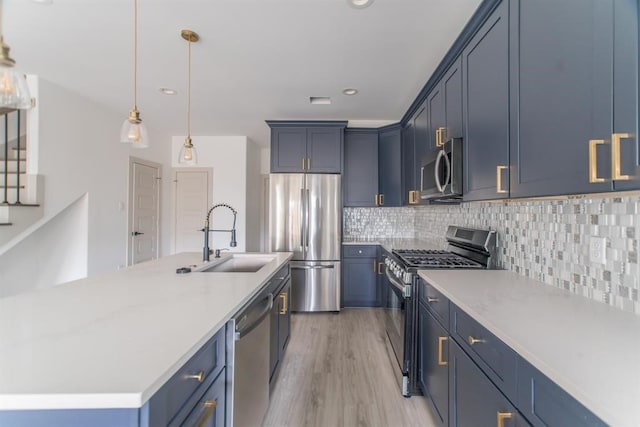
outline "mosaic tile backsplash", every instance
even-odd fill
[[[490,229],[498,231],[498,266],[537,280],[640,315],[639,288],[640,276],[638,240],[640,236],[640,195],[622,197],[496,202],[477,202],[458,205],[439,205],[407,208],[344,208],[344,238],[369,239],[395,237],[437,239],[445,246],[444,236],[448,224]],[[594,238],[603,238],[606,248],[604,264],[592,258],[589,247]]]

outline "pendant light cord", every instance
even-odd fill
[[[187,136],[190,137],[190,115],[191,93],[191,41],[189,38],[188,43],[188,94],[187,117]]]
[[[134,102],[134,109],[138,110],[137,109],[137,46],[138,42],[137,37],[137,31],[138,9],[138,0],[134,0],[134,62],[134,84],[133,88]]]

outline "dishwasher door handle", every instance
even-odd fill
[[[321,269],[331,269],[335,268],[334,265],[315,265],[311,266],[291,266],[292,271],[293,270],[295,269],[300,270]]]
[[[236,326],[235,339],[237,341],[241,339],[249,333],[262,322],[262,321],[270,312],[273,306],[273,294],[271,292],[265,300],[266,302],[264,307],[259,316],[250,324],[246,326],[241,326],[246,317],[242,319],[238,322]]]

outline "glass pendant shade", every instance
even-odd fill
[[[197,154],[196,150],[191,141],[191,138],[187,137],[185,140],[185,142],[181,148],[178,161],[182,165],[197,165]]]
[[[145,125],[139,118],[139,112],[136,116],[137,111],[133,110],[132,111],[129,118],[125,119],[121,128],[120,137],[120,142],[130,144],[135,148],[145,148],[149,146],[149,142],[147,130]]]
[[[26,80],[25,76],[20,72],[11,66],[0,64],[0,108],[19,109],[27,109],[31,108],[31,97]]]

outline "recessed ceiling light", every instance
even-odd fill
[[[331,98],[329,97],[310,97],[309,100],[311,104],[316,105],[326,105],[331,104]]]
[[[349,96],[356,95],[358,92],[358,90],[354,88],[346,88],[341,92],[345,95]]]
[[[177,93],[177,91],[173,89],[167,88],[161,88],[158,90],[164,94],[169,95],[176,95]]]
[[[347,0],[347,3],[351,6],[359,9],[368,7],[372,4],[374,0]]]

